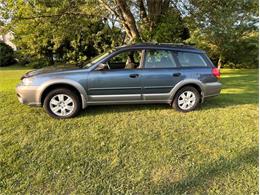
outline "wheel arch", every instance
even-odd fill
[[[201,97],[200,98],[200,102],[203,102],[204,96],[204,86],[202,82],[197,80],[185,80],[179,83],[172,89],[171,94],[170,101],[171,99],[171,105],[175,97],[177,92],[184,87],[190,86],[195,88],[199,93]]]
[[[57,81],[54,81],[43,84],[40,88],[40,92],[38,94],[38,99],[42,106],[43,104],[44,99],[49,92],[54,89],[61,88],[67,88],[75,92],[79,97],[81,101],[81,107],[83,108],[87,107],[86,106],[87,95],[85,89],[80,84],[75,81],[65,80],[61,80]]]

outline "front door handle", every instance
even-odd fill
[[[135,78],[139,77],[139,74],[130,74],[129,77],[131,78]]]
[[[173,77],[177,77],[181,76],[181,73],[173,73],[172,77],[173,75]]]

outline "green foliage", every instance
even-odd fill
[[[252,32],[246,34],[238,39],[232,43],[232,48],[231,48],[225,53],[225,57],[227,64],[232,63],[236,65],[232,67],[235,68],[257,68],[258,66],[259,58],[258,53],[259,49],[258,44],[258,32]]]
[[[51,118],[40,108],[29,107],[18,102],[14,89],[22,74],[28,71],[17,67],[0,68],[0,119],[1,125],[0,132],[1,136],[0,149],[0,194],[13,194],[17,193],[26,194],[220,194],[258,194],[258,154],[258,70],[222,70],[222,81],[224,88],[220,96],[210,99],[203,104],[200,109],[193,112],[183,114],[175,111],[167,105],[139,105],[97,106],[89,107],[76,118],[61,121]]]
[[[215,44],[212,40],[209,40],[206,34],[203,34],[199,29],[193,33],[191,37],[188,41],[194,44],[198,47],[206,51],[216,66],[221,55],[223,66],[221,67],[232,68],[258,68],[258,32],[253,32],[255,31],[244,33],[244,35],[235,39],[231,38],[220,45]]]
[[[3,42],[0,41],[0,67],[3,66],[8,66],[13,64],[14,62],[15,64],[14,53],[14,52],[12,48],[8,45]]]
[[[182,42],[187,39],[189,38],[189,31],[187,27],[185,27],[185,25],[180,15],[176,10],[172,8],[167,11],[167,13],[162,14],[159,21],[157,26],[151,31],[148,26],[145,23],[139,27],[141,27],[141,34],[144,41],[152,41],[170,43],[175,43]]]
[[[29,61],[31,62],[26,63],[26,67],[28,67],[36,69],[45,67],[50,65],[50,63],[46,58],[43,58],[39,59],[33,59]]]
[[[16,36],[15,43],[19,49],[20,57],[27,56],[27,59],[35,60],[44,58],[49,61],[49,65],[55,62],[80,63],[106,50],[121,41],[120,36],[120,32],[115,28],[111,29],[107,23],[103,22],[99,10],[93,9],[96,5],[95,1],[87,3],[83,1],[72,1],[35,1],[34,3],[26,2],[20,2],[14,5],[9,0],[5,7],[13,13],[13,20],[4,28],[8,28],[14,32]],[[113,41],[112,38],[117,37]],[[24,61],[24,59],[19,60]]]
[[[194,43],[199,47],[205,49],[216,63],[220,58],[222,62],[230,65],[235,64],[235,68],[242,67],[246,68],[250,67],[253,68],[257,67],[258,61],[258,31],[257,27],[258,5],[256,1],[230,0],[231,1],[221,0],[216,1],[214,0],[210,0],[206,2],[203,1],[191,0],[191,2],[194,6],[193,15],[187,18],[186,20],[192,32],[191,38],[187,41]]]
[[[75,1],[68,0],[58,1],[47,0],[25,1],[20,0],[16,1],[8,0],[3,2],[0,7],[0,13],[4,19],[10,19],[10,23],[4,25],[3,30],[7,31],[12,30],[15,34],[15,43],[18,49],[18,53],[17,57],[22,64],[32,61],[46,59],[50,65],[63,62],[76,64],[81,63],[107,50],[116,46],[121,45],[123,39],[122,34],[123,30],[127,32],[125,23],[122,17],[116,18],[113,9],[116,11],[118,7],[116,1],[108,1],[107,4],[112,10],[112,12],[102,6],[99,1],[87,1],[83,0]],[[150,9],[146,9],[146,16],[142,16],[139,5],[135,0],[128,0],[127,5],[135,18],[135,24],[139,32],[140,37],[139,41],[152,42],[178,42],[195,43],[196,46],[207,51],[210,57],[214,60],[216,65],[219,60],[227,67],[237,67],[252,68],[257,67],[258,61],[258,29],[257,25],[258,17],[258,4],[256,0],[249,1],[239,0],[213,0],[203,1],[199,0],[181,1],[172,1],[167,6],[167,1],[157,1],[157,3],[164,2],[164,9],[158,9],[151,2]]]

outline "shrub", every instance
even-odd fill
[[[3,42],[0,42],[0,67],[3,66],[8,66],[14,64],[16,62],[14,56],[14,52],[12,48],[8,45]]]
[[[242,69],[246,68],[247,69],[258,68],[258,66],[257,66],[258,64],[250,64],[242,63],[244,64],[238,63],[236,64],[232,62],[228,62],[224,64],[223,64],[222,68],[238,69]]]
[[[35,69],[39,68],[42,68],[50,65],[49,61],[48,60],[44,58],[39,58],[41,59],[35,59],[30,62],[31,63],[26,64],[26,66],[32,68],[37,68]]]

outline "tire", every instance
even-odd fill
[[[198,107],[200,100],[200,95],[198,91],[198,90],[193,87],[189,86],[186,86],[177,91],[176,95],[175,96],[172,105],[173,109],[174,107],[177,111],[184,112],[188,112],[194,110]]]
[[[66,88],[58,88],[53,90],[48,93],[44,100],[43,106],[46,112],[52,117],[58,119],[62,119],[71,118],[77,115],[81,109],[81,106],[79,97],[72,91]]]

